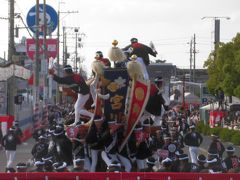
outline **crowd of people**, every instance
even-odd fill
[[[91,126],[86,124],[86,117],[81,119],[78,123],[79,131],[78,136],[74,139],[69,138],[65,130],[68,124],[71,124],[74,120],[74,113],[68,108],[53,106],[49,106],[49,120],[48,127],[37,129],[33,135],[36,142],[31,151],[32,157],[32,164],[21,162],[17,164],[15,170],[13,167],[13,157],[16,151],[16,146],[19,142],[15,127],[10,128],[9,132],[3,137],[2,144],[5,148],[8,159],[6,171],[11,172],[86,172],[106,171],[109,172],[131,172],[135,171],[146,172],[193,172],[214,173],[239,172],[239,158],[234,154],[235,148],[232,146],[224,147],[220,141],[218,136],[211,134],[212,141],[207,150],[207,155],[199,154],[199,148],[203,141],[203,137],[196,130],[196,117],[197,111],[185,113],[175,108],[169,110],[164,113],[160,126],[153,126],[154,121],[150,118],[141,123],[136,126],[126,146],[122,152],[118,151],[116,135],[121,134],[123,128],[115,124],[115,122],[105,122],[103,119],[95,121]],[[227,157],[222,156],[226,150]],[[9,138],[10,136],[15,138]]]
[[[231,146],[225,148],[216,135],[212,134],[212,141],[208,149],[207,155],[199,154],[199,148],[203,142],[203,136],[195,130],[199,120],[199,116],[198,109],[185,110],[178,105],[171,106],[164,97],[162,93],[162,79],[157,76],[151,86],[150,99],[141,118],[129,137],[127,143],[120,149],[119,147],[125,136],[125,127],[114,120],[105,119],[104,117],[94,117],[94,112],[86,109],[85,105],[92,93],[91,88],[80,75],[73,72],[72,67],[68,65],[64,67],[64,77],[60,77],[56,75],[53,69],[49,69],[49,73],[56,82],[66,85],[74,91],[77,95],[74,107],[68,106],[52,105],[48,107],[48,122],[46,126],[35,130],[33,137],[36,141],[31,151],[32,157],[31,163],[19,162],[16,167],[16,172],[100,172],[174,172],[195,172],[218,173],[231,172],[239,170],[239,159],[234,154],[235,147]],[[15,172],[12,164],[16,149],[16,145],[19,144],[19,134],[12,127],[4,138],[3,136],[2,144],[6,151],[8,161],[7,163],[6,172]],[[130,45],[125,48],[126,52],[137,55],[135,59],[141,64],[144,70],[149,63],[148,53],[156,57],[157,52],[143,44],[139,43],[137,39],[133,38]],[[111,66],[111,62],[104,58],[101,51],[97,51],[95,59],[102,62],[105,67]],[[143,74],[145,81],[149,78],[146,70]],[[225,151],[227,152],[227,157],[222,156]],[[96,105],[93,98],[93,110]]]

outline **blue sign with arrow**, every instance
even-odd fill
[[[38,28],[39,30],[39,34],[42,35],[43,35],[44,29],[44,4],[39,4],[39,27],[37,27],[36,23],[35,19],[36,17],[36,6],[33,6],[29,11],[27,15],[27,24],[30,29],[33,33],[36,33],[36,29]],[[47,35],[51,34],[56,28],[58,24],[58,16],[57,12],[51,7],[52,6],[46,5],[46,17],[47,31]]]

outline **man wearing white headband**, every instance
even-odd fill
[[[76,125],[79,120],[80,116],[80,114],[88,117],[92,118],[93,115],[94,114],[84,109],[84,106],[89,98],[89,95],[90,91],[89,87],[86,83],[82,76],[79,74],[73,73],[72,67],[69,65],[67,65],[63,68],[64,72],[64,77],[60,77],[54,74],[54,70],[53,69],[49,69],[49,74],[53,75],[53,79],[60,84],[64,84],[65,85],[73,91],[78,94],[78,97],[76,102],[74,106],[75,110],[75,122],[71,125]]]

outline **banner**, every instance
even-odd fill
[[[115,68],[113,69],[104,69],[104,78],[101,79],[102,83],[103,87],[104,86],[102,94],[109,94],[110,98],[104,101],[104,114],[106,119],[109,120],[117,120],[118,123],[125,121],[125,102],[127,94],[127,90],[129,81],[129,77],[126,68]]]
[[[0,67],[0,72],[1,76],[0,77],[0,81],[5,81],[9,78],[13,76],[14,76],[24,79],[29,79],[29,78],[31,74],[30,75],[30,70],[27,69],[21,66],[16,65],[12,64],[10,66],[2,67]]]
[[[56,58],[58,52],[57,47],[57,41],[58,43],[57,39],[46,39],[47,53],[47,59],[51,58],[49,57]],[[28,57],[32,60],[36,59],[34,58],[36,49],[35,40],[36,39],[27,39],[26,41],[27,53]],[[43,39],[39,39],[39,55],[42,55],[44,53],[43,48]]]
[[[240,175],[237,173],[221,173],[217,174],[203,173],[177,172],[179,173],[165,172],[111,172],[92,172],[94,173],[88,172],[46,172],[42,173],[42,172],[25,172],[21,173],[0,173],[1,180],[17,179],[20,180],[31,180],[35,179],[42,180],[50,179],[59,180],[71,179],[92,180],[104,180],[108,179],[113,180],[131,180],[129,179],[154,180],[160,179],[163,180],[198,180],[202,179],[205,180],[220,180],[218,179],[225,180],[238,180]]]
[[[225,116],[225,113],[222,111],[210,111],[210,115],[209,124],[211,128],[215,127],[216,124],[220,125],[224,116]]]
[[[142,114],[145,109],[145,107],[149,98],[150,92],[150,81],[145,81],[135,80],[137,81],[133,81],[133,83],[130,96],[129,97],[131,98],[129,102],[128,112],[127,119],[127,123],[126,134],[124,139],[122,143],[119,147],[119,151],[121,151],[126,143],[133,130],[138,122]]]

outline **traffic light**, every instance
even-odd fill
[[[14,98],[14,103],[18,105],[22,104],[22,103],[24,99],[25,98],[21,95],[16,95]]]

